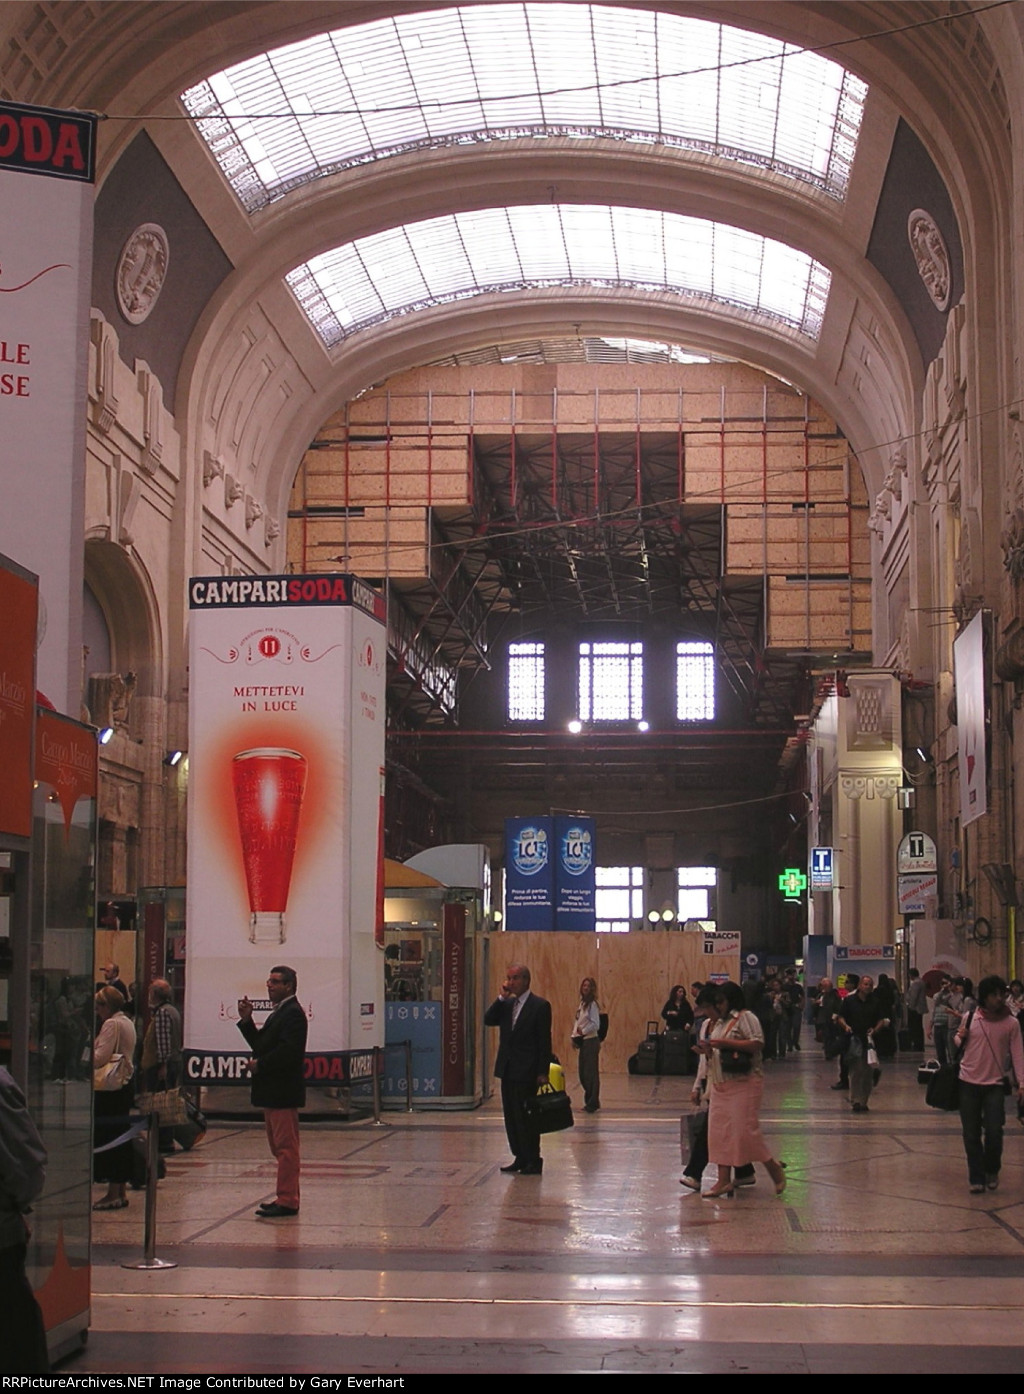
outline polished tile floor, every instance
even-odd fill
[[[852,1116],[845,1096],[827,1089],[836,1073],[815,1048],[768,1067],[763,1128],[789,1169],[786,1195],[777,1200],[760,1169],[756,1186],[729,1200],[707,1201],[679,1187],[679,1114],[687,1107],[688,1079],[606,1076],[600,1113],[578,1112],[575,1130],[546,1140],[543,1177],[504,1176],[498,1169],[508,1159],[498,1101],[471,1114],[387,1114],[385,1122],[305,1124],[302,1211],[296,1220],[258,1221],[253,1208],[273,1193],[274,1170],[260,1125],[218,1122],[198,1149],[172,1159],[159,1190],[158,1254],[180,1265],[166,1271],[127,1271],[120,1262],[142,1254],[142,1197],[123,1212],[95,1217],[92,1327],[88,1348],[65,1367],[76,1372],[403,1374],[442,1372],[1024,1372],[1024,1134],[1011,1110],[1000,1190],[969,1197],[957,1118],[927,1110],[912,1062],[888,1067],[867,1115]]]

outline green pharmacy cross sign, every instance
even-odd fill
[[[779,889],[784,893],[786,899],[800,899],[801,893],[807,889],[807,876],[797,868],[787,868],[778,878]]]

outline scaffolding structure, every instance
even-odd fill
[[[551,613],[612,624],[675,615],[688,635],[713,642],[723,676],[744,699],[755,724],[776,726],[791,712],[794,672],[816,654],[864,656],[870,647],[870,579],[866,497],[860,470],[835,422],[806,395],[739,364],[646,366],[643,387],[623,387],[621,367],[564,365],[421,369],[352,403],[326,423],[304,458],[290,504],[289,559],[296,570],[351,570],[386,583],[393,602],[392,659],[410,683],[410,701],[449,712],[455,670],[489,665],[489,639],[496,618]]]

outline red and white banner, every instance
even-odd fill
[[[56,707],[77,713],[81,678],[81,627],[84,503],[86,390],[88,360],[93,214],[94,138],[96,117],[0,102],[0,427],[2,431],[3,494],[0,509],[0,550],[39,576],[40,630],[37,685]]]
[[[47,785],[54,791],[61,808],[66,839],[70,834],[76,806],[81,798],[96,799],[98,788],[98,746],[94,729],[61,714],[41,708],[37,711],[35,743],[35,778],[38,783]]]
[[[248,1051],[237,1029],[237,999],[247,995],[257,1006],[257,1022],[270,1006],[264,985],[274,965],[290,965],[298,975],[298,995],[309,1016],[307,1076],[311,1083],[341,1080],[340,1052],[383,1044],[382,973],[375,941],[379,819],[379,769],[383,762],[386,641],[383,598],[351,576],[319,576],[193,578],[190,584],[190,701],[186,1012],[185,1033],[186,1076],[196,1081],[245,1081]]]
[[[33,744],[33,722],[35,707],[35,659],[37,624],[37,589],[35,577],[0,555],[0,615],[4,616],[0,630],[0,797],[0,833],[29,838],[32,830]]]

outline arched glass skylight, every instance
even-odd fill
[[[742,229],[685,216],[643,209],[579,205],[542,205],[478,210],[399,226],[335,248],[293,269],[286,280],[326,346],[333,347],[355,331],[429,306],[486,293],[573,286],[626,287],[715,301],[816,339],[818,335],[830,284],[829,270],[799,250]]]
[[[244,60],[183,92],[181,99],[242,203],[251,212],[322,175],[411,150],[555,134],[581,140],[598,137],[659,143],[764,167],[813,185],[836,199],[844,196],[858,136],[867,86],[835,62],[778,40],[705,20],[646,10],[537,1],[524,4],[495,4],[396,16],[326,33]]]

